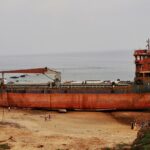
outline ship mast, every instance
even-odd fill
[[[148,38],[147,42],[146,40],[147,44],[146,47],[147,47],[149,51],[150,49],[150,39]]]

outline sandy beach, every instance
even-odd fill
[[[137,130],[131,130],[130,123],[133,119],[138,118],[142,119],[144,117],[149,117],[149,112],[144,112],[146,113],[140,112],[89,112],[75,111],[64,113],[59,113],[56,111],[36,110],[20,109],[9,109],[11,110],[0,108],[0,143],[8,143],[12,150],[34,150],[38,149],[47,150],[62,150],[66,149],[70,150],[81,150],[79,149],[88,150],[86,149],[92,150],[96,150],[101,149],[105,147],[113,147],[117,144],[123,143],[127,144],[131,144],[135,139],[137,135]],[[4,110],[4,116],[2,115]]]

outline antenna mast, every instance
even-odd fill
[[[148,38],[147,42],[146,40],[147,44],[146,47],[147,47],[149,51],[150,49],[150,39]]]

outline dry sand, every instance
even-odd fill
[[[35,150],[39,149],[46,150],[60,150],[65,149],[80,150],[82,149],[96,150],[100,149],[104,147],[112,147],[120,143],[124,143],[131,144],[134,140],[136,138],[137,132],[136,130],[131,130],[130,125],[130,121],[134,118],[141,116],[140,112],[106,112],[108,113],[102,112],[76,112],[78,111],[63,113],[59,113],[55,111],[30,110],[24,109],[25,110],[17,109],[12,109],[9,111],[5,108],[3,122],[0,122],[0,143],[4,142],[9,144],[12,148],[12,150]],[[3,109],[4,108],[0,108],[0,120],[2,119]],[[45,116],[48,117],[50,113],[50,119],[45,121]],[[150,113],[143,113],[150,117]]]

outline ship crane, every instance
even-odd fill
[[[57,71],[53,69],[51,69],[47,67],[43,68],[36,68],[28,69],[14,70],[0,71],[0,72],[2,75],[2,81],[4,84],[4,74],[9,73],[21,73],[34,74],[38,74],[36,73],[40,74],[43,74],[52,80],[53,80],[54,85],[59,86],[61,82],[61,72]]]

